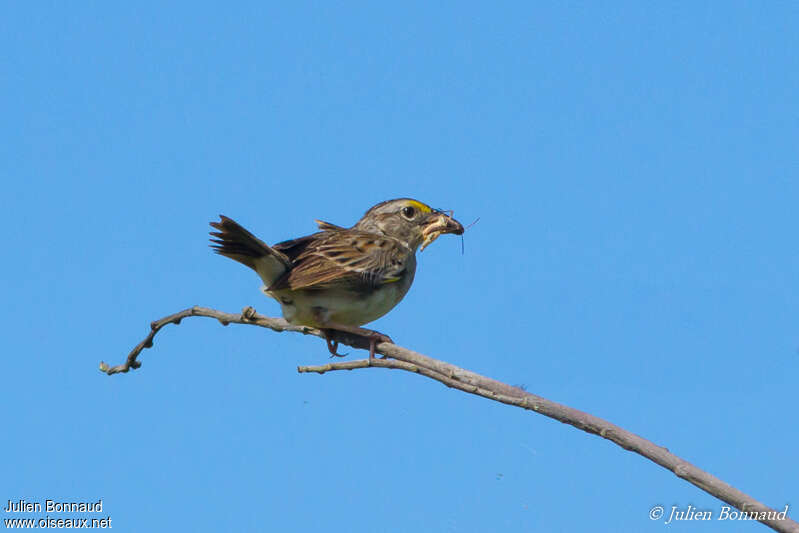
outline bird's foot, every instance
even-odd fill
[[[376,345],[379,343],[384,342],[393,344],[393,340],[388,336],[376,331],[364,328],[336,324],[330,326],[324,330],[330,354],[341,357],[337,352],[338,342],[333,340],[333,332],[335,330],[356,335],[365,338],[369,343],[369,358],[374,360]]]
[[[369,340],[369,359],[374,359],[376,346],[379,343],[385,342],[393,344],[393,340],[388,336],[377,331],[364,328],[352,328],[350,332]],[[381,358],[386,358],[386,356],[382,356]]]
[[[377,344],[384,342],[394,344],[392,339],[388,336],[379,332],[375,331],[371,331],[367,334],[363,336],[369,339],[369,358],[374,360],[375,354],[375,349]],[[381,358],[385,359],[388,356],[382,355]]]
[[[327,343],[327,347],[331,355],[330,357],[344,357],[348,354],[341,354],[337,353],[339,342],[332,339],[332,334],[327,330],[323,330],[325,334],[325,338]]]

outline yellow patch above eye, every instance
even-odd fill
[[[425,213],[429,213],[433,210],[430,207],[415,200],[409,200],[408,203],[409,205],[413,206],[418,209],[422,212]]]

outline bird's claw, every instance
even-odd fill
[[[330,357],[344,357],[348,354],[340,354],[337,352],[339,343],[333,340],[328,337],[326,337],[327,346],[329,351],[331,355]]]
[[[369,359],[375,359],[375,352],[376,344],[384,342],[394,344],[392,339],[388,336],[384,334],[375,331],[366,337],[369,339]],[[382,355],[380,358],[384,359],[388,357],[386,355]]]
[[[351,334],[357,335],[369,341],[369,359],[375,359],[376,344],[384,342],[393,344],[393,340],[388,336],[379,332],[360,328],[353,328],[349,330],[342,329],[341,330]],[[349,354],[340,354],[337,352],[339,343],[334,337],[336,329],[330,328],[323,330],[328,350],[332,357],[343,357]],[[385,355],[380,358],[386,358]]]

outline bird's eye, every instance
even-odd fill
[[[415,207],[407,206],[402,209],[402,212],[403,216],[409,219],[412,219],[415,214],[415,209],[413,208]]]

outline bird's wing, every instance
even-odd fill
[[[319,220],[315,220],[320,230],[327,231],[335,231],[346,230],[347,228],[340,226],[327,222]]]
[[[314,234],[294,239],[284,241],[273,245],[272,248],[288,257],[292,264],[302,254],[303,254],[308,247],[310,245],[321,237],[323,233],[319,232]]]
[[[318,240],[323,236],[325,231],[347,231],[347,229],[324,221],[316,220],[317,225],[321,231],[311,235],[285,241],[273,245],[272,248],[279,251],[284,254],[292,261],[296,260],[299,255],[303,253],[310,244]]]
[[[352,288],[356,290],[372,288],[387,283],[398,281],[406,268],[408,259],[412,252],[404,245],[395,239],[362,232],[351,231],[341,232],[337,231],[318,234],[311,242],[303,243],[305,249],[293,260],[293,267],[268,287],[270,291],[284,289],[321,289],[333,287]]]

